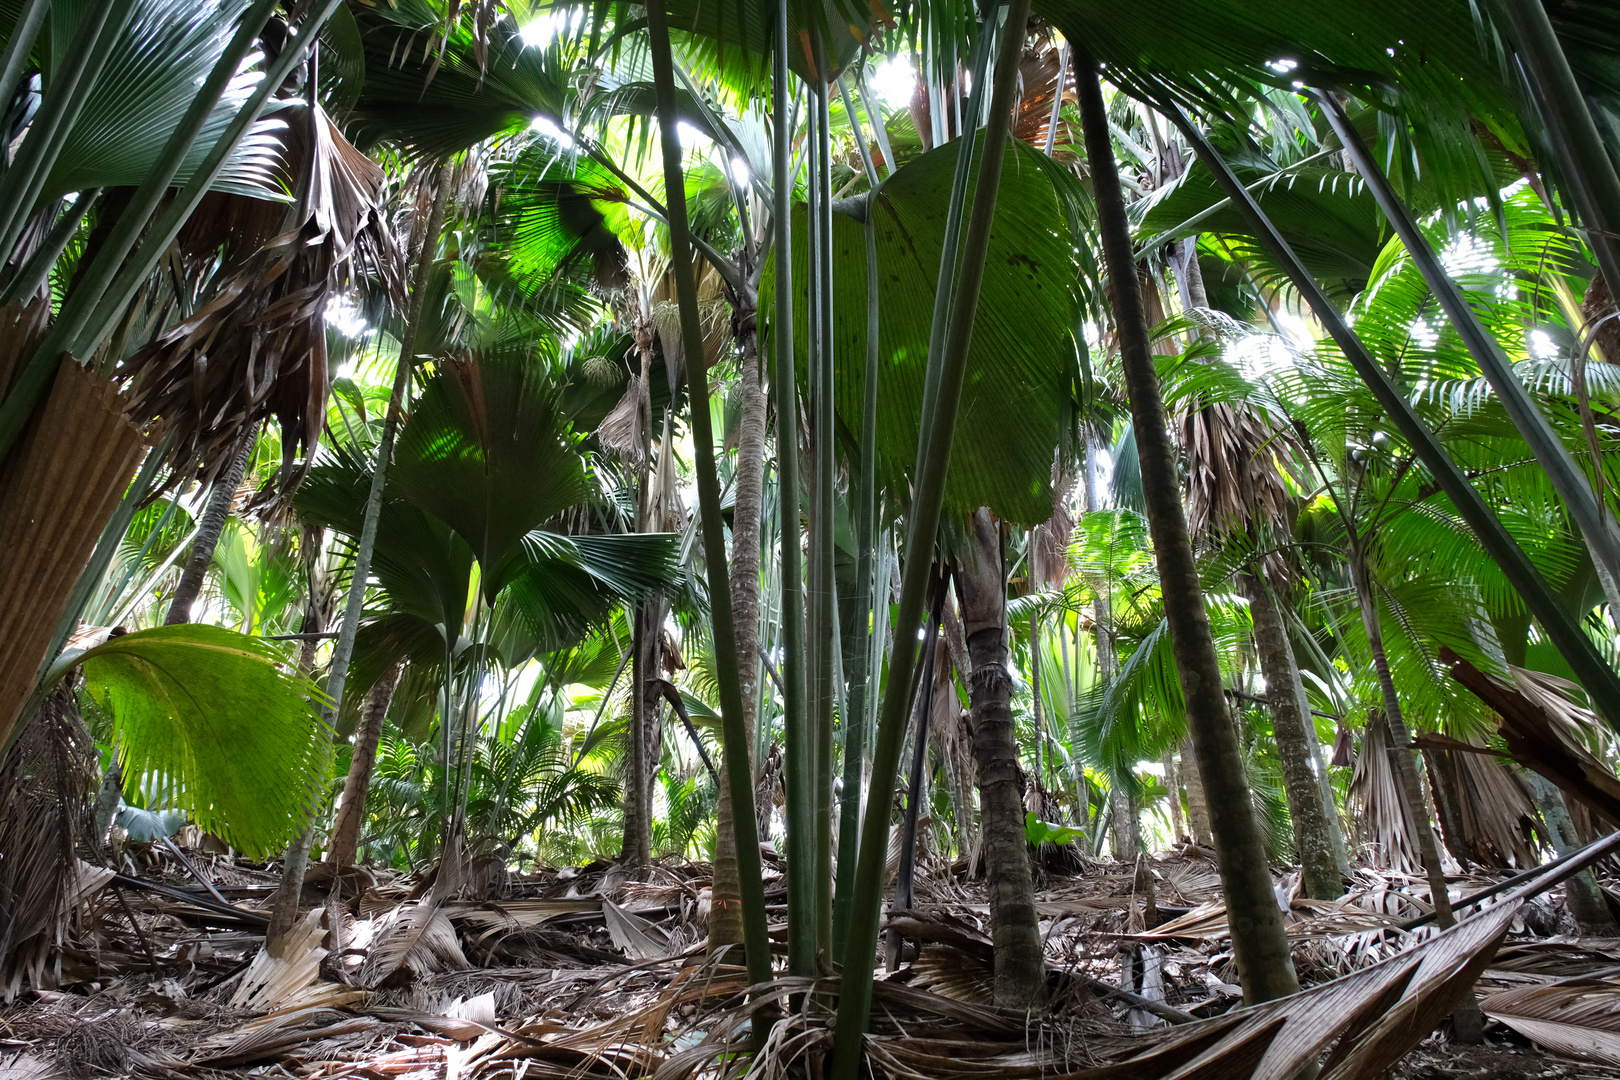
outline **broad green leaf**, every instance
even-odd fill
[[[220,834],[251,855],[261,857],[282,849],[305,825],[325,784],[332,742],[318,709],[319,689],[284,666],[280,653],[266,642],[214,626],[181,623],[118,636],[84,654],[81,660],[89,693],[113,718],[126,783],[139,784],[154,801],[184,813],[204,829]]]
[[[1032,844],[1052,843],[1057,844],[1066,844],[1085,837],[1085,832],[1081,829],[1047,822],[1038,818],[1034,812],[1026,812],[1026,837],[1028,842]]]
[[[1013,522],[1032,525],[1046,521],[1053,511],[1052,473],[1055,454],[1069,445],[1076,423],[1079,368],[1075,333],[1083,295],[1082,264],[1068,210],[1043,155],[1020,143],[1009,148],[969,357],[946,490],[947,508],[965,514],[982,505]],[[900,168],[881,185],[875,204],[878,241],[880,374],[878,396],[879,483],[892,492],[904,492],[915,461],[932,313],[957,145],[952,142]],[[867,305],[864,225],[843,214],[833,214],[835,352],[838,419],[845,448],[859,445],[866,350]],[[794,241],[795,342],[801,379],[806,369],[808,256],[804,208],[795,208]],[[774,256],[761,284],[761,321],[771,312],[776,281]]]

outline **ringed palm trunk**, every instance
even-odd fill
[[[986,508],[979,508],[971,521],[972,549],[958,571],[965,634],[973,672],[970,680],[973,744],[980,793],[982,844],[991,899],[991,920],[994,945],[994,990],[997,1006],[1018,1008],[1036,1004],[1043,997],[1042,950],[1034,902],[1033,881],[1024,821],[1023,782],[1011,704],[1012,684],[1007,646],[1005,581],[1002,568],[1000,528]]]
[[[1306,891],[1311,898],[1329,900],[1341,896],[1347,867],[1341,869],[1332,835],[1338,830],[1336,815],[1324,804],[1321,785],[1313,768],[1306,724],[1310,723],[1299,689],[1299,673],[1271,592],[1257,573],[1242,573],[1239,581],[1249,602],[1260,665],[1266,681],[1271,718]],[[1342,838],[1336,849],[1342,850]]]
[[[325,861],[336,870],[354,863],[370,779],[374,768],[384,720],[391,703],[400,675],[400,666],[396,664],[390,667],[369,692],[353,737],[353,751]]]
[[[1253,812],[1241,752],[1224,697],[1221,675],[1180,495],[1181,486],[1152,359],[1149,334],[1136,276],[1134,251],[1096,62],[1076,57],[1077,82],[1087,154],[1092,169],[1099,226],[1138,449],[1147,513],[1191,738],[1208,801],[1236,957],[1246,1002],[1252,1004],[1295,993],[1299,987],[1273,890],[1264,844]]]
[[[759,363],[753,306],[740,307],[738,317],[743,355],[739,380],[740,416],[735,484],[730,574],[736,632],[740,688],[749,747],[753,745],[760,667],[758,658],[761,597],[761,543],[766,441],[766,391]],[[715,852],[709,937],[709,951],[741,943],[744,935],[732,802],[728,784],[718,785]]]
[[[199,522],[192,548],[165,619],[165,625],[189,623],[192,608],[204,582],[241,480],[252,457],[255,441],[254,430],[244,434],[242,443],[232,460],[216,479]]]

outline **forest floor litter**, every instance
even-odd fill
[[[577,1080],[722,1076],[747,1042],[749,1009],[761,1009],[771,1032],[754,1070],[760,1077],[823,1076],[833,1038],[822,1004],[837,980],[782,979],[744,1005],[745,971],[707,952],[708,867],[660,862],[646,882],[629,881],[609,863],[515,875],[474,863],[452,877],[348,869],[333,904],[333,874],[316,866],[304,890],[302,918],[275,957],[263,948],[276,870],[214,855],[151,850],[137,875],[85,868],[66,935],[17,947],[0,1009],[0,1076],[8,1080],[270,1076],[317,1080]],[[1403,925],[1430,912],[1424,879],[1362,866],[1344,897],[1328,903],[1301,897],[1295,876],[1277,876],[1303,994],[1243,1010],[1212,852],[1189,845],[1125,864],[1098,862],[1041,873],[1036,894],[1048,965],[1048,1010],[1034,1017],[993,1006],[987,889],[964,862],[932,864],[919,877],[914,908],[889,915],[884,946],[897,963],[877,984],[868,1057],[873,1076],[896,1080],[948,1077],[1292,1077],[1306,1061],[1322,1062],[1322,1076],[1599,1078],[1620,1078],[1620,940],[1581,938],[1556,886],[1492,895],[1451,931]],[[1483,1047],[1457,1044],[1442,1021],[1469,985],[1490,1022]],[[1511,872],[1482,870],[1449,878],[1454,900],[1490,888]],[[786,886],[779,862],[767,859],[767,900],[780,906]]]

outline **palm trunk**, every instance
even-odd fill
[[[1365,554],[1358,538],[1352,542],[1350,553],[1352,579],[1378,680],[1392,742],[1391,751],[1408,819],[1415,834],[1429,883],[1436,924],[1442,929],[1452,926],[1455,922],[1431,821],[1420,785],[1409,733],[1405,725],[1383,643]],[[1471,991],[1463,997],[1453,1014],[1454,1032],[1460,1041],[1477,1044],[1483,1037],[1484,1018]]]
[[[200,519],[189,557],[173,596],[165,621],[166,625],[189,623],[193,604],[199,595],[240,483],[253,454],[256,433],[251,428],[243,437],[241,445],[232,460],[217,477]]]
[[[983,507],[972,517],[972,547],[956,574],[961,592],[964,629],[973,667],[970,689],[974,756],[978,767],[983,851],[990,890],[992,935],[995,946],[995,999],[998,1006],[1021,1008],[1035,1004],[1044,996],[1043,957],[1034,902],[1033,883],[1024,818],[1024,785],[1011,706],[1011,681],[1006,640],[1006,601],[1000,528]]]
[[[645,690],[649,674],[646,669],[647,603],[636,602],[632,639],[631,716],[628,736],[629,774],[624,794],[623,839],[620,860],[635,878],[643,877],[651,863],[651,818],[649,801],[650,787],[647,752],[649,719]]]
[[[1168,797],[1168,814],[1170,823],[1172,844],[1180,843],[1186,834],[1181,802],[1181,786],[1174,754],[1167,752],[1163,759],[1163,765]]]
[[[1252,1004],[1295,993],[1299,988],[1273,889],[1263,840],[1254,817],[1241,752],[1226,706],[1220,671],[1180,497],[1181,486],[1152,360],[1149,334],[1136,280],[1134,251],[1096,62],[1076,63],[1083,129],[1093,176],[1100,232],[1109,276],[1121,356],[1137,440],[1148,517],[1193,746],[1210,803],[1211,821],[1245,1001]]]
[[[739,380],[740,418],[736,465],[730,575],[736,625],[739,678],[749,747],[753,746],[760,667],[758,656],[761,597],[761,532],[765,467],[766,396],[755,336],[756,314],[752,303],[738,306],[737,318],[743,355]],[[743,925],[730,785],[719,783],[716,816],[716,838],[708,944],[710,952],[743,942]]]
[[[1207,799],[1198,769],[1197,757],[1189,740],[1182,744],[1180,759],[1182,778],[1186,793],[1188,824],[1191,838],[1195,843],[1213,847]]]
[[[355,858],[369,784],[374,767],[384,721],[400,677],[400,665],[390,666],[369,692],[353,737],[353,751],[325,861],[337,869],[352,864]]]
[[[1583,936],[1610,938],[1620,937],[1620,930],[1602,890],[1591,870],[1584,870],[1565,881],[1566,903]],[[1548,827],[1550,843],[1558,857],[1565,857],[1583,845],[1576,833],[1560,789],[1538,773],[1526,770],[1532,790]]]
[[[1257,573],[1240,574],[1240,583],[1248,599],[1261,671],[1265,677],[1272,722],[1306,893],[1315,899],[1330,900],[1342,895],[1344,874],[1337,861],[1332,836],[1338,823],[1323,803],[1320,784],[1313,768],[1306,726],[1310,721],[1302,697],[1300,675],[1270,591]]]
[[[735,804],[745,804],[752,796],[752,778],[748,763],[748,742],[737,665],[736,627],[727,572],[708,375],[704,361],[681,152],[676,131],[677,117],[668,22],[662,3],[657,0],[646,7],[672,253],[671,264],[676,286],[683,344],[688,360],[686,373],[706,580],[711,604],[715,663],[721,708],[722,744],[726,752],[726,777]],[[747,813],[734,815],[748,964],[752,982],[770,979],[771,963],[766,911],[754,817]],[[756,1039],[762,1044],[766,1021],[756,1026]]]

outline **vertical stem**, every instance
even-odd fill
[[[1181,484],[1154,367],[1125,206],[1096,61],[1076,55],[1075,64],[1087,154],[1092,170],[1099,224],[1139,456],[1150,528],[1193,745],[1210,799],[1211,822],[1230,919],[1233,946],[1247,1003],[1253,1004],[1298,992],[1298,983],[1273,890],[1265,848],[1251,805],[1242,755],[1224,698],[1221,674],[1180,496]]]
[[[685,354],[706,574],[710,596],[726,770],[734,806],[749,806],[752,800],[752,783],[737,666],[736,639],[726,561],[724,526],[721,514],[708,381],[692,260],[684,177],[678,135],[668,23],[662,0],[653,0],[647,11],[671,240],[672,258]],[[756,823],[752,814],[734,814],[749,978],[756,983],[770,980],[771,963]]]
[[[779,524],[782,612],[783,716],[787,809],[788,867],[809,867],[814,858],[813,743],[806,683],[807,674],[803,577],[802,498],[798,459],[799,415],[793,334],[794,293],[791,208],[795,185],[792,148],[787,0],[778,0],[775,26],[773,125],[773,221],[776,277],[772,393],[776,401]],[[793,975],[810,975],[814,969],[814,887],[809,873],[789,873],[789,969]]]
[[[833,956],[841,956],[848,937],[848,926],[859,843],[859,819],[868,719],[868,679],[873,640],[875,582],[873,576],[873,559],[876,543],[876,440],[879,358],[879,308],[876,227],[877,200],[875,195],[868,204],[865,228],[867,288],[866,362],[860,452],[860,475],[857,490],[857,558],[856,647],[852,657],[849,693],[850,708],[845,724],[843,791],[839,837],[839,859],[833,933]]]
[[[888,819],[905,732],[906,692],[916,658],[917,636],[940,518],[946,474],[1007,147],[1019,59],[1029,19],[1030,0],[1011,0],[995,73],[989,116],[984,137],[984,159],[976,185],[957,287],[949,309],[950,324],[941,352],[931,349],[906,547],[906,557],[887,686],[875,744],[871,786],[864,821],[849,939],[843,958],[843,976],[831,1075],[834,1080],[858,1080],[870,1011],[877,927],[886,875]],[[942,275],[949,275],[951,263],[942,264]],[[979,47],[988,53],[988,42],[981,39]],[[947,247],[953,234],[947,226]]]
[[[829,948],[832,934],[832,821],[833,729],[837,698],[834,657],[838,648],[836,579],[834,569],[835,470],[832,233],[832,203],[830,147],[830,84],[825,81],[812,89],[812,104],[817,116],[815,141],[810,151],[816,160],[815,232],[816,276],[811,291],[818,296],[816,350],[812,355],[818,395],[813,416],[815,425],[817,514],[814,523],[818,617],[814,620],[817,692],[815,767],[815,910],[818,954]],[[825,79],[827,62],[819,34],[812,30],[812,44],[819,74]]]

